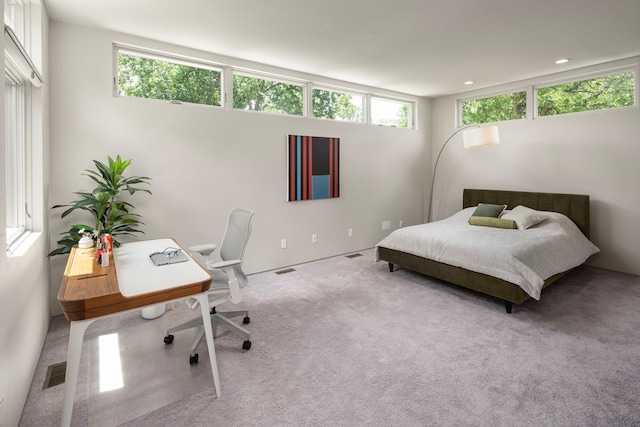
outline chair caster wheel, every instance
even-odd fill
[[[249,350],[251,347],[251,341],[247,340],[248,341],[244,341],[243,344],[242,348],[245,350]]]
[[[197,364],[198,362],[198,354],[196,353],[195,355],[191,356],[190,355],[189,361],[190,365]]]
[[[246,316],[245,316],[243,320],[243,324],[249,324],[250,322],[250,317]]]
[[[174,339],[174,335],[168,334],[170,335],[165,336],[164,339],[164,343],[168,345],[173,343]]]

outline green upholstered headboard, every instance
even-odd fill
[[[519,204],[534,209],[544,211],[549,211],[561,213],[570,218],[574,222],[587,238],[589,238],[590,226],[590,200],[588,195],[563,194],[497,190],[467,189],[463,189],[463,208],[476,206],[480,203],[506,204],[508,209],[512,209]]]

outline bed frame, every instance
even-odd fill
[[[393,273],[395,265],[468,288],[503,300],[507,313],[511,313],[513,304],[520,304],[531,297],[517,285],[498,278],[464,269],[388,248],[378,247],[379,259],[389,262],[389,270]],[[590,216],[588,195],[507,191],[497,190],[463,189],[463,208],[476,206],[480,203],[506,204],[508,209],[512,209],[519,204],[537,210],[559,212],[570,218],[574,222],[587,238],[589,238]],[[545,282],[543,288],[556,281],[570,270],[549,277]]]

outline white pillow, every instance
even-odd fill
[[[536,225],[548,218],[548,216],[544,213],[518,204],[515,208],[501,216],[501,218],[514,220],[516,222],[518,229],[523,230],[527,229]]]

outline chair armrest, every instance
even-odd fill
[[[214,252],[217,246],[214,244],[201,244],[203,245],[198,245],[189,247],[190,251],[199,253],[204,256],[207,256]]]
[[[238,260],[230,260],[219,262],[213,263],[209,263],[207,264],[207,268],[214,269],[220,269],[224,270],[226,268],[241,264],[241,260],[237,259]]]
[[[230,300],[235,304],[241,302],[242,298],[241,296],[239,284],[233,267],[240,264],[241,260],[238,259],[234,260],[230,260],[214,263],[207,263],[207,269],[211,270],[215,269],[219,269],[224,271],[228,275],[229,281]]]

